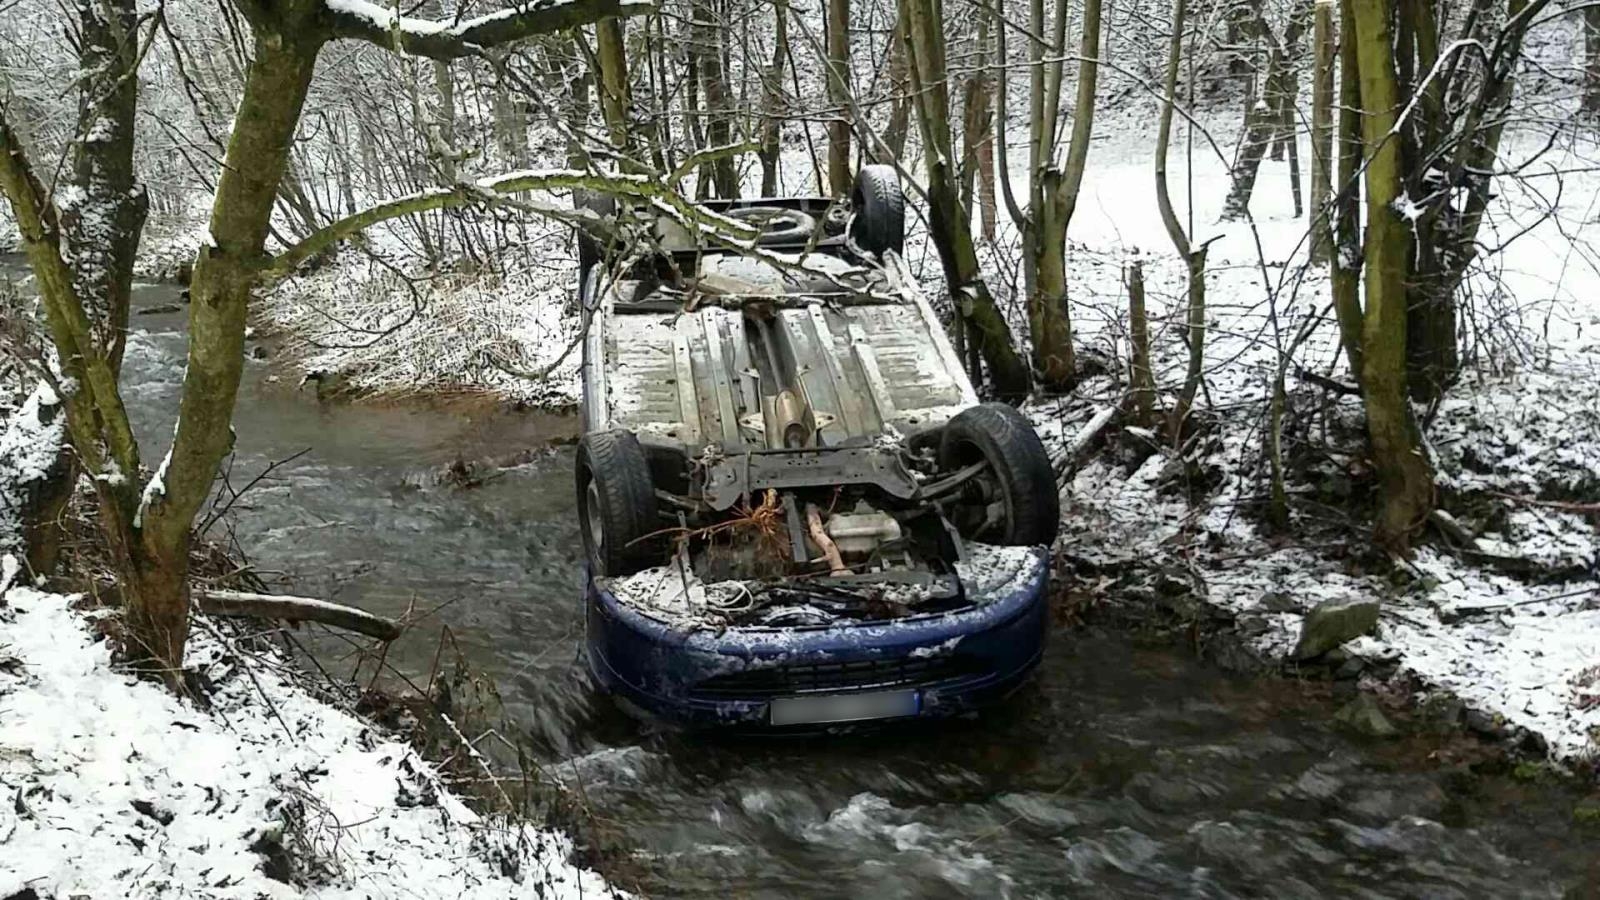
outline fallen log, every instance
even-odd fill
[[[1116,417],[1119,411],[1118,406],[1109,406],[1099,410],[1074,436],[1067,444],[1060,459],[1055,461],[1055,473],[1058,481],[1075,471],[1082,463],[1089,447],[1099,435]]]
[[[355,632],[386,641],[392,641],[399,637],[403,630],[399,622],[352,607],[312,598],[211,589],[197,589],[194,594],[197,606],[205,614],[227,617],[247,617],[293,621],[311,621]]]

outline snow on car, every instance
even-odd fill
[[[615,278],[591,237],[584,237],[580,297],[590,321],[583,349],[583,432],[576,457],[579,510],[590,575],[586,592],[588,664],[596,682],[632,710],[683,725],[816,730],[869,721],[942,716],[974,710],[1014,691],[1039,662],[1047,627],[1047,551],[1058,526],[1058,497],[1050,461],[1030,424],[1010,406],[980,402],[945,331],[901,259],[905,206],[892,168],[864,167],[848,204],[810,198],[711,203],[710,208],[760,229],[753,246],[740,251],[706,243],[669,218],[654,222],[649,252]]]

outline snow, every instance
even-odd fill
[[[165,479],[171,463],[173,450],[169,449],[162,461],[143,489],[140,502],[136,511],[133,524],[135,528],[141,527],[144,513],[158,497],[164,497],[166,493]],[[176,425],[174,430],[176,434]]]
[[[14,412],[8,413],[0,429],[0,553],[19,551],[22,526],[20,515],[28,486],[44,477],[54,462],[63,437],[65,415],[53,390],[46,384],[40,383]]]
[[[1113,583],[1133,570],[1178,583],[1234,626],[1261,659],[1284,662],[1293,648],[1305,613],[1324,600],[1364,596],[1382,601],[1378,632],[1345,647],[1360,658],[1390,661],[1429,689],[1452,691],[1471,708],[1540,737],[1558,762],[1600,759],[1600,711],[1594,674],[1600,652],[1600,520],[1550,504],[1600,500],[1600,290],[1593,175],[1569,175],[1559,203],[1539,195],[1534,186],[1500,182],[1481,242],[1502,249],[1466,286],[1467,371],[1434,411],[1426,436],[1437,466],[1441,501],[1477,536],[1477,554],[1454,554],[1430,543],[1390,574],[1380,565],[1355,565],[1348,550],[1366,548],[1366,525],[1357,521],[1336,541],[1308,539],[1322,514],[1316,506],[1295,504],[1297,521],[1286,537],[1268,534],[1256,508],[1266,491],[1261,432],[1280,345],[1305,326],[1312,330],[1295,355],[1298,366],[1349,381],[1331,317],[1316,318],[1331,300],[1325,267],[1303,269],[1305,221],[1288,210],[1284,163],[1262,164],[1250,223],[1221,223],[1209,259],[1205,392],[1197,407],[1214,423],[1204,438],[1180,455],[1157,433],[1127,427],[1072,474],[1063,491],[1063,533],[1057,548],[1086,579]],[[1126,295],[1121,266],[1136,256],[1144,261],[1157,387],[1169,405],[1183,376],[1182,262],[1166,249],[1150,190],[1150,140],[1126,121],[1101,130],[1072,229],[1068,265],[1078,342],[1126,361]],[[1306,384],[1289,368],[1290,418],[1311,419],[1334,454],[1305,473],[1317,483],[1289,485],[1306,496],[1366,477],[1359,403]],[[1075,397],[1036,405],[1029,413],[1057,458],[1095,415],[1122,398],[1121,381],[1099,376],[1080,386]],[[1227,169],[1205,153],[1194,157],[1195,222],[1213,223],[1227,189]],[[1600,149],[1586,139],[1551,151],[1551,168],[1581,169]],[[1543,145],[1541,137],[1507,135],[1507,167],[1514,167]],[[1337,517],[1360,498],[1348,498],[1324,514]],[[1192,491],[1186,470],[1205,479]]]
[[[438,36],[461,37],[484,25],[521,15],[561,6],[572,0],[522,0],[510,6],[481,16],[451,24],[403,16],[396,9],[363,0],[323,0],[333,13],[352,16],[386,31],[398,31],[410,35],[422,37]],[[640,5],[649,5],[647,0],[626,0],[621,6]]]
[[[245,656],[205,625],[195,628],[187,662],[216,684],[209,711],[114,669],[106,644],[84,627],[93,616],[73,611],[73,598],[17,587],[5,594],[0,620],[0,777],[8,799],[0,807],[0,897],[31,887],[39,896],[417,898],[590,897],[615,895],[599,876],[569,864],[570,841],[556,832],[480,818],[442,785],[438,773],[410,747],[308,694],[290,666],[268,655]],[[273,879],[264,870],[262,848],[276,843],[295,848],[305,888]]]

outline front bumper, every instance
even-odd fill
[[[973,711],[1005,698],[1021,684],[1041,659],[1048,628],[1048,563],[1040,548],[1014,577],[970,607],[951,612],[880,622],[801,628],[675,629],[628,606],[590,579],[585,595],[588,666],[598,685],[635,709],[680,726],[772,730],[769,705],[777,697],[912,689],[919,693],[916,718],[939,718]]]

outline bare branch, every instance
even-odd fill
[[[481,54],[484,49],[517,42],[527,38],[583,26],[608,17],[624,17],[653,12],[656,6],[649,0],[523,0],[495,12],[454,24],[402,16],[397,9],[362,0],[325,0],[333,37],[362,40],[405,54],[445,60]]]

